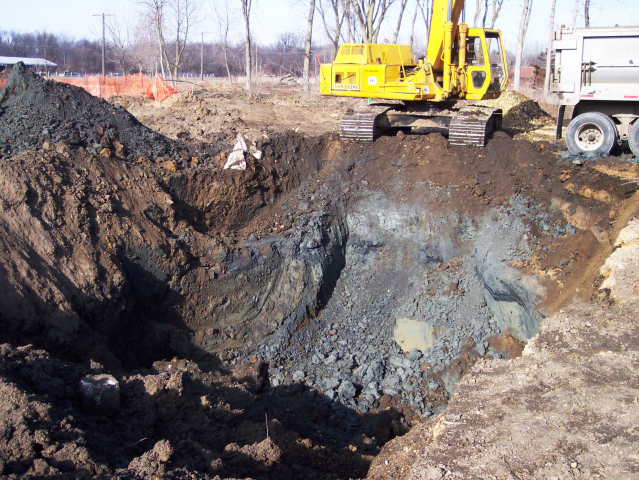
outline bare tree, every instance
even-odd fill
[[[200,11],[200,4],[199,0],[172,0],[170,4],[173,12],[173,24],[175,27],[175,53],[173,67],[174,84],[177,85],[178,77],[178,69],[180,65],[180,58],[187,44],[189,31],[197,24]]]
[[[493,0],[492,3],[492,17],[490,27],[491,29],[494,28],[495,23],[499,15],[501,9],[504,2],[504,0]]]
[[[490,4],[491,16],[490,28],[494,28],[494,26],[498,17],[504,2],[504,0],[484,0],[484,3],[482,5],[481,0],[476,0],[476,9],[473,26],[477,27],[479,24],[479,19],[483,11],[482,28],[486,28],[488,13]]]
[[[130,51],[132,44],[129,23],[128,19],[122,15],[113,14],[108,20],[106,24],[107,36],[107,41],[109,45],[109,50],[110,56],[118,65],[124,76],[127,74],[127,68],[130,57]]]
[[[45,31],[36,32],[36,40],[41,57],[46,59],[48,56],[54,44],[57,40],[55,36]],[[48,65],[45,68],[48,75],[49,69]]]
[[[156,36],[152,25],[142,23],[132,29],[132,36],[134,40],[130,46],[129,51],[131,62],[138,65],[140,70],[151,71],[157,71],[157,61],[158,57]]]
[[[347,0],[352,8],[361,30],[361,34],[363,39],[363,43],[377,43],[381,25],[385,18],[391,5],[393,4],[395,0]]]
[[[550,19],[550,31],[548,44],[546,52],[546,69],[544,83],[544,95],[547,96],[549,92],[549,86],[551,66],[551,60],[552,44],[554,36],[554,24],[556,5],[556,0],[552,0],[551,14]]]
[[[410,46],[412,51],[414,45],[415,31],[415,26],[417,17],[420,7],[420,0],[416,0],[415,3],[415,9],[412,17],[411,24],[411,31],[409,41]]]
[[[160,65],[163,77],[166,78],[165,63],[166,61],[166,68],[170,73],[170,64],[166,50],[166,44],[164,36],[165,24],[165,14],[170,0],[138,0],[138,4],[142,8],[144,15],[153,23],[157,37],[159,52]]]
[[[356,37],[355,32],[355,22],[357,21],[355,17],[355,13],[353,11],[351,0],[341,0],[345,18],[347,26],[347,35],[344,40],[348,43],[354,42]]]
[[[522,60],[523,48],[531,13],[533,0],[524,0],[523,10],[520,23],[519,34],[516,57],[515,66],[514,89],[519,92],[520,89],[521,67]]]
[[[574,8],[572,21],[571,25],[573,29],[575,28],[578,12],[580,0],[575,0],[575,6]]]
[[[427,45],[430,34],[432,15],[433,4],[433,0],[423,0],[426,5],[426,9],[424,11],[424,5],[420,2],[419,2],[421,15],[424,22],[425,27],[426,31],[426,43]]]
[[[482,8],[481,0],[476,0],[476,8],[475,15],[473,23],[473,27],[477,28],[478,24],[479,18],[481,14]]]
[[[309,14],[308,18],[307,31],[305,43],[305,49],[303,71],[303,91],[310,91],[310,81],[309,77],[310,61],[311,54],[312,34],[313,20],[315,9],[315,0],[309,0]]]
[[[482,23],[482,28],[485,28],[486,26],[486,22],[488,11],[488,1],[490,0],[485,0],[484,9],[484,13]]]
[[[246,80],[246,88],[248,97],[251,98],[252,94],[252,57],[251,46],[250,19],[252,0],[240,0],[242,7],[242,11],[245,24],[246,33],[245,48],[245,58]]]
[[[392,42],[393,44],[397,44],[398,37],[401,26],[403,16],[408,0],[400,0],[400,11],[398,16],[397,25],[393,36],[393,40]]]
[[[584,11],[585,27],[589,27],[590,25],[590,19],[589,12],[590,4],[590,0],[585,0],[584,5]]]
[[[326,34],[331,43],[331,60],[335,59],[339,45],[339,42],[342,30],[342,26],[345,18],[345,14],[342,6],[341,0],[318,0],[317,9],[322,19]],[[331,16],[329,16],[328,8],[332,9]],[[325,8],[325,3],[329,4]]]
[[[229,62],[229,32],[236,19],[230,6],[230,0],[214,0],[213,5],[214,21],[218,32],[222,49],[225,67],[229,81],[232,85],[232,77]]]

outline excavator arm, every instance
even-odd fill
[[[434,0],[426,57],[427,63],[433,66],[436,71],[443,70],[444,64],[444,48],[446,40],[446,35],[445,26],[446,22],[452,22],[452,30],[449,34],[452,41],[458,34],[458,30],[459,20],[464,7],[465,0]]]

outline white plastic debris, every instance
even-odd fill
[[[233,150],[229,156],[225,165],[224,170],[229,168],[239,170],[246,170],[247,165],[245,159],[244,154],[247,150],[247,146],[244,138],[242,134],[238,133],[235,146]]]
[[[228,169],[246,170],[247,165],[246,162],[245,152],[249,151],[245,140],[242,134],[238,133],[235,146],[233,150],[229,156],[225,165],[223,168]],[[260,160],[262,156],[262,152],[256,149],[255,146],[251,146],[250,150],[251,155],[258,160]]]
[[[251,146],[249,150],[252,156],[258,160],[260,160],[262,157],[262,152],[255,147],[256,146]]]
[[[247,165],[245,159],[244,155],[244,151],[240,150],[234,150],[230,154],[224,167],[224,169],[246,170]]]

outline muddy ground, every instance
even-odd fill
[[[94,99],[77,88],[45,81],[17,70],[0,100],[0,136],[4,164],[0,174],[0,292],[1,394],[0,474],[58,478],[362,478],[387,441],[436,423],[473,364],[490,365],[518,357],[548,316],[575,302],[615,302],[601,285],[600,267],[613,250],[612,244],[636,208],[637,165],[616,157],[585,162],[566,156],[564,146],[545,135],[552,122],[531,101],[513,94],[504,97],[505,130],[494,135],[484,149],[450,146],[442,134],[382,136],[372,145],[343,144],[335,134],[341,113],[354,102],[274,87],[250,101],[232,87],[181,93],[162,103],[132,98]],[[239,132],[260,155],[246,154],[247,170],[222,169]],[[98,404],[85,385],[102,381],[109,392]]]

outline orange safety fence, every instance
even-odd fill
[[[112,77],[90,76],[78,78],[53,77],[53,80],[60,82],[74,85],[83,88],[93,95],[106,99],[112,96],[120,96],[124,95],[133,96],[142,96],[148,98],[152,98],[158,101],[162,101],[174,94],[177,93],[177,89],[168,86],[164,80],[157,74],[150,83],[143,74],[134,74],[121,77]]]
[[[74,77],[49,77],[53,80],[63,83],[74,85],[83,88],[93,95],[108,99],[112,96],[119,96],[123,95],[134,96],[141,96],[159,101],[162,101],[177,93],[177,89],[169,86],[158,73],[150,82],[143,74],[139,73],[121,77],[106,77],[96,76]],[[8,79],[7,77],[0,77],[0,90],[6,86]]]
[[[156,74],[154,78],[146,90],[145,94],[146,98],[153,98],[158,101],[162,101],[176,93],[177,93],[177,89],[169,86],[162,78],[159,74]]]

